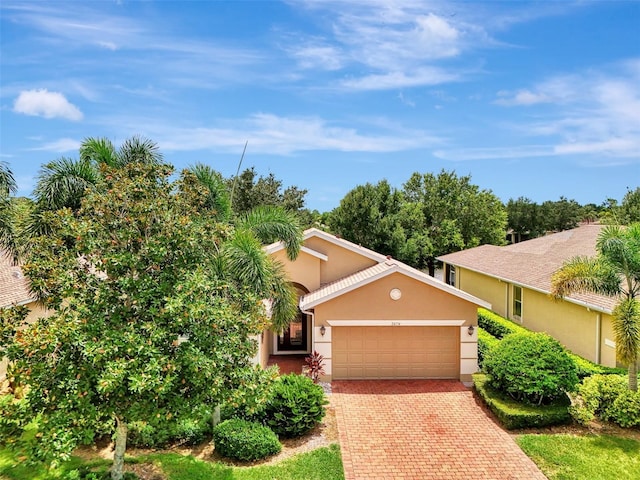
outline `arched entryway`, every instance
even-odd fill
[[[290,323],[289,327],[282,332],[282,334],[274,335],[275,344],[274,349],[274,354],[299,354],[308,353],[311,341],[310,334],[310,320],[309,315],[305,314],[298,308],[298,313],[295,319]],[[292,283],[297,293],[298,298],[310,292],[303,285],[296,283]]]

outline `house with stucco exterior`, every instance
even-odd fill
[[[299,296],[299,315],[283,333],[265,331],[259,341],[258,362],[264,366],[271,355],[306,354],[316,351],[324,356],[325,379],[380,379],[447,378],[470,382],[471,376],[477,369],[477,307],[492,308],[489,303],[427,275],[403,263],[317,229],[304,231],[304,242],[296,261],[289,261],[281,241],[265,247],[266,251],[282,263]]]
[[[550,295],[552,275],[568,260],[575,256],[596,256],[596,240],[603,226],[598,225],[583,225],[577,228],[505,246],[486,245],[438,257],[443,264],[445,282],[492,305],[493,311],[531,330],[545,332],[557,339],[571,351],[594,362],[611,367],[617,366],[612,319],[612,314],[616,301],[610,297],[593,294],[575,294],[559,300]]]

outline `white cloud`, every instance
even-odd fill
[[[40,89],[36,90],[28,90],[20,92],[14,103],[13,112],[35,116],[39,116],[50,119],[59,117],[74,121],[80,121],[83,117],[82,112],[74,105],[67,100],[64,95],[58,92],[50,92],[46,89]]]
[[[297,60],[299,66],[304,69],[309,69],[318,68],[324,70],[332,71],[341,69],[344,65],[341,51],[337,47],[314,41],[312,41],[300,46],[294,46],[287,51]]]
[[[552,145],[522,145],[518,146],[475,148],[470,148],[443,150],[434,151],[433,155],[438,158],[451,161],[465,161],[478,160],[501,159],[539,157],[544,157],[553,156],[558,154]]]
[[[500,105],[507,106],[532,105],[542,103],[548,103],[553,100],[548,95],[540,93],[535,93],[528,90],[521,90],[513,94],[506,92],[498,92],[498,96],[503,97],[498,99],[495,103]]]
[[[346,79],[341,82],[342,86],[349,89],[364,90],[382,90],[413,87],[420,86],[435,85],[458,80],[459,76],[453,73],[449,73],[444,70],[434,67],[423,67],[411,72],[395,71],[382,74],[376,74],[350,79]]]
[[[61,139],[51,142],[45,144],[39,147],[33,148],[30,150],[39,151],[47,151],[59,153],[63,153],[73,151],[78,151],[82,142],[73,139],[67,138],[61,138]]]
[[[325,27],[324,35],[306,38],[302,35],[295,36],[302,47],[296,49],[284,48],[302,67],[329,70],[344,70],[346,79],[338,83],[341,87],[351,90],[377,90],[432,85],[457,80],[460,76],[458,66],[439,66],[438,62],[457,58],[466,52],[492,43],[490,37],[481,25],[464,20],[464,15],[451,15],[451,6],[440,2],[408,1],[385,1],[349,2],[328,0],[324,1],[291,2],[292,7],[306,7],[314,17],[331,20],[325,23],[318,21],[320,28]]]
[[[640,159],[640,67],[640,59],[633,59],[599,68],[573,74],[555,76],[529,88],[511,92],[498,92],[498,99],[495,103],[505,106],[531,107],[544,104],[544,109],[536,111],[536,122],[526,121],[517,128],[529,136],[553,138],[556,142],[553,153],[565,155],[600,155],[604,157],[623,157]]]
[[[195,128],[177,128],[165,125],[147,125],[147,130],[145,134],[157,139],[161,149],[169,151],[191,151],[213,149],[234,152],[248,139],[251,151],[263,154],[288,155],[306,151],[375,152],[388,152],[403,151],[431,146],[441,142],[439,138],[423,131],[397,128],[392,131],[378,131],[374,133],[363,133],[352,127],[335,126],[318,117],[284,117],[271,114],[260,113],[238,121],[224,121],[225,127],[215,126]]]

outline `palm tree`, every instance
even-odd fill
[[[254,209],[243,216],[233,224],[234,231],[229,240],[223,247],[222,252],[223,263],[232,278],[240,284],[250,286],[271,302],[271,325],[277,331],[283,331],[297,315],[297,295],[289,280],[282,264],[276,261],[263,250],[262,245],[282,240],[289,260],[295,260],[300,250],[303,240],[301,227],[295,214],[280,207],[262,206]]]
[[[132,162],[157,163],[162,162],[162,156],[159,152],[157,144],[141,137],[135,136],[124,141],[120,148],[116,149],[112,142],[105,138],[87,137],[82,143],[79,150],[79,159],[74,159],[62,157],[46,164],[41,168],[33,194],[35,201],[35,207],[25,228],[25,238],[30,239],[40,235],[50,233],[50,229],[48,225],[48,217],[50,213],[62,208],[69,208],[75,211],[79,209],[81,201],[87,190],[95,187],[101,179],[101,168],[105,166],[117,168]]]
[[[617,360],[628,365],[629,379],[629,389],[637,392],[638,370],[638,359],[640,352],[640,223],[635,223],[626,228],[618,226],[607,226],[601,232],[596,243],[597,255],[593,257],[575,257],[564,264],[552,277],[552,294],[558,298],[564,297],[574,292],[595,293],[614,297],[620,299],[613,311],[613,327],[615,336]]]
[[[197,164],[183,171],[182,178],[181,193],[188,195],[190,190],[198,190],[204,201],[198,199],[199,211],[209,213],[204,217],[207,222],[216,222],[221,230],[228,233],[221,243],[215,266],[217,275],[235,284],[240,288],[250,288],[271,302],[271,326],[278,331],[285,329],[297,314],[297,294],[288,279],[283,266],[264,251],[263,245],[278,241],[283,241],[289,260],[295,260],[301,248],[303,238],[297,215],[281,207],[267,206],[256,207],[251,211],[239,217],[232,217],[229,192],[221,175],[210,167],[202,164]]]
[[[158,163],[162,162],[162,156],[158,151],[158,145],[149,140],[135,136],[124,141],[120,149],[116,150],[111,141],[105,138],[96,138],[90,137],[84,140],[80,147],[78,160],[63,157],[48,163],[39,172],[37,184],[34,192],[34,196],[40,210],[48,211],[66,207],[76,210],[80,206],[80,202],[87,188],[93,188],[101,178],[100,167],[104,165],[111,167],[120,167],[131,162]]]
[[[13,173],[6,162],[0,162],[0,248],[7,252],[15,263],[18,259],[18,249],[15,228],[15,210],[11,195],[17,191],[17,185]]]

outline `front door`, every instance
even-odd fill
[[[303,314],[300,311],[295,320],[291,322],[288,328],[281,334],[277,336],[277,352],[299,352],[303,353],[308,351],[308,344],[307,340],[308,322],[307,315]]]

